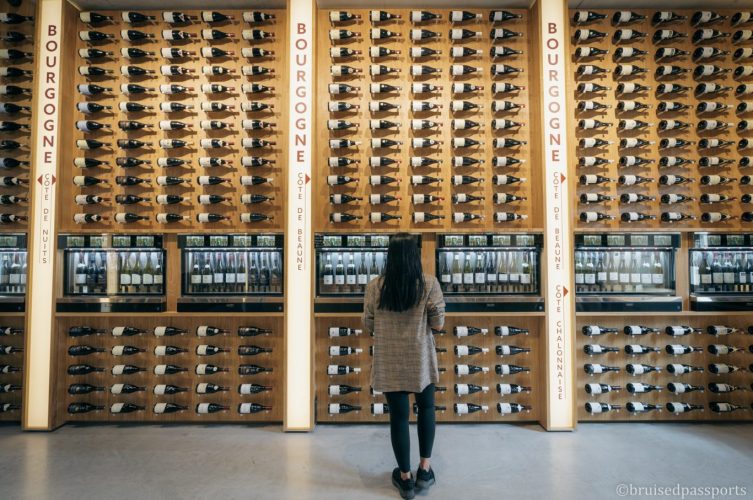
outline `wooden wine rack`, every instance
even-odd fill
[[[577,348],[576,355],[576,384],[578,421],[638,421],[705,420],[724,421],[750,419],[749,412],[714,413],[709,407],[710,402],[730,402],[750,409],[753,398],[750,392],[737,391],[726,394],[714,394],[708,388],[708,384],[714,382],[741,386],[749,390],[753,377],[746,371],[717,376],[709,372],[708,363],[725,363],[738,366],[747,370],[750,362],[747,335],[738,333],[717,337],[706,333],[707,325],[724,325],[738,328],[745,332],[751,323],[750,315],[729,313],[703,314],[685,312],[674,315],[645,314],[638,318],[621,315],[586,316],[579,315],[576,328]],[[601,402],[622,405],[622,410],[593,415],[585,410],[586,401]],[[678,414],[671,413],[665,408],[666,402],[685,402],[704,406],[704,410]],[[674,337],[665,334],[664,328],[670,325],[683,325],[703,329],[705,333]],[[638,376],[630,376],[624,367],[628,363],[642,363],[654,366],[661,366],[662,370]],[[703,367],[704,371],[675,376],[667,372],[666,364],[679,363]],[[664,390],[640,394],[631,394],[625,389],[628,382],[641,382],[661,386]],[[702,392],[697,391],[676,395],[667,390],[668,382],[682,382],[707,388]],[[620,386],[621,391],[595,395],[587,394],[584,386],[589,383],[602,383]],[[704,348],[702,352],[673,356],[665,352],[665,346],[671,344],[681,344]],[[630,401],[662,405],[663,410],[632,414],[624,406]],[[658,328],[662,333],[637,336],[630,336],[623,333],[623,327],[629,324]],[[590,376],[582,368],[587,363],[598,363],[619,367],[620,371]],[[620,333],[589,337],[581,333],[584,325],[596,325],[618,329]],[[591,343],[620,348],[620,352],[590,356],[584,353],[583,346]],[[625,344],[639,344],[659,348],[661,352],[632,356],[624,352]],[[733,345],[744,350],[729,355],[717,356],[709,353],[708,346],[712,344],[722,344]]]
[[[712,150],[699,150],[697,142],[704,138],[717,138],[736,142],[741,138],[753,139],[752,131],[737,132],[735,128],[740,119],[753,119],[750,112],[737,117],[735,108],[742,99],[734,98],[734,87],[740,83],[753,83],[750,78],[739,81],[733,79],[732,72],[736,66],[753,62],[734,63],[731,52],[740,47],[749,47],[750,43],[734,46],[729,37],[700,44],[728,51],[728,55],[707,62],[731,71],[719,78],[694,80],[692,72],[696,65],[690,55],[658,61],[653,60],[657,47],[674,47],[691,53],[696,47],[690,40],[695,29],[689,23],[694,10],[674,10],[677,14],[686,16],[687,20],[670,24],[666,28],[685,33],[688,37],[655,45],[650,38],[658,28],[651,27],[651,17],[657,9],[633,9],[636,13],[646,16],[646,20],[623,26],[612,26],[610,20],[616,10],[598,9],[599,13],[608,15],[606,19],[583,26],[576,25],[571,21],[576,10],[570,10],[570,50],[568,94],[574,101],[593,100],[612,107],[606,110],[580,112],[574,109],[568,120],[570,142],[570,180],[574,197],[573,220],[576,228],[593,230],[623,229],[633,231],[663,229],[675,231],[691,231],[700,228],[711,231],[732,231],[751,226],[739,219],[740,214],[753,208],[740,202],[740,195],[753,192],[751,186],[739,185],[739,177],[752,174],[751,168],[739,168],[739,159],[751,151],[741,151],[735,146]],[[713,82],[733,89],[719,96],[696,98],[693,93],[696,83]],[[612,42],[612,36],[618,28],[634,29],[647,34],[645,38],[617,45]],[[661,99],[656,96],[656,87],[662,83],[673,83],[691,87],[690,92]],[[578,44],[572,38],[578,28],[607,32],[607,37],[594,42]],[[718,132],[698,132],[696,126],[701,119],[714,119],[733,124],[729,129]],[[651,87],[650,92],[617,96],[615,89],[619,82],[632,82]],[[633,64],[646,68],[648,72],[619,79],[614,76],[614,68],[620,63]],[[613,58],[616,47],[632,47],[649,52],[645,56],[617,62]],[[626,187],[619,186],[616,180],[622,174],[635,174],[655,179],[652,183]],[[636,119],[654,124],[646,129],[619,132],[616,123],[621,119]],[[694,183],[660,187],[658,180],[662,174],[676,174],[695,179]],[[716,174],[738,179],[730,184],[703,187],[700,183],[700,177],[707,174]],[[665,64],[676,65],[691,70],[678,76],[655,78],[656,67]],[[631,167],[618,167],[619,155],[634,155],[652,159],[655,163]],[[575,60],[575,49],[582,46],[610,50],[606,56]],[[715,167],[698,168],[699,157],[713,155],[733,160],[733,164]],[[698,115],[696,105],[703,100],[715,101],[729,105],[726,110]],[[576,128],[579,119],[594,118],[613,124],[608,129],[582,130]],[[672,137],[693,141],[697,144],[688,147],[659,150],[659,140]],[[600,174],[615,181],[600,185],[580,186],[577,179],[583,174]],[[677,211],[693,215],[698,219],[669,223],[659,221],[662,211]],[[654,197],[655,201],[630,204],[619,204],[619,196],[627,191]],[[594,167],[578,167],[578,156],[595,156],[611,159],[615,163]],[[689,123],[691,127],[678,131],[658,131],[658,124],[661,119],[674,119]],[[598,211],[613,216],[614,220],[585,223],[578,219],[583,210]],[[597,192],[614,197],[613,201],[587,205],[579,202],[580,194]],[[593,64],[606,69],[609,73],[580,78],[575,72],[580,64]],[[713,205],[699,203],[699,196],[704,193],[729,195],[737,200]],[[702,223],[700,214],[709,211],[718,211],[734,216],[731,220],[715,223]],[[604,93],[577,94],[577,83],[597,83],[612,88]],[[696,201],[673,205],[660,204],[661,194],[681,194],[693,197]],[[644,148],[619,149],[620,138],[641,138],[655,143]],[[694,107],[681,111],[657,113],[657,105],[664,100],[670,100]],[[619,112],[616,107],[619,100],[635,100],[652,107],[638,111]],[[672,167],[659,167],[659,156],[680,156],[696,162]],[[600,148],[579,148],[577,140],[590,137],[613,141],[611,145]],[[620,222],[620,214],[627,211],[635,211],[656,216],[655,220]],[[739,28],[732,28],[728,20],[709,27],[731,34]],[[736,10],[713,9],[719,14],[731,16]]]
[[[24,329],[24,320],[23,313],[3,313],[0,317],[0,327],[10,327]],[[23,369],[24,359],[24,354],[22,352],[6,355],[0,355],[0,364],[7,365]],[[23,371],[4,374],[6,373],[0,373],[0,386],[8,384],[22,386],[24,375]],[[0,393],[0,406],[7,404],[20,405],[22,402],[22,391],[13,391],[15,392]],[[11,346],[17,348],[23,348],[25,335],[14,335],[12,336],[0,336],[0,344],[4,346]],[[21,421],[21,411],[15,410],[7,412],[0,412],[0,422],[5,421]]]
[[[368,8],[347,11],[362,16],[358,22],[330,24],[330,10],[318,11],[317,59],[316,158],[314,168],[314,229],[343,232],[411,230],[415,232],[519,230],[543,227],[541,207],[543,176],[537,148],[531,144],[535,131],[536,112],[530,106],[538,97],[533,40],[527,36],[534,28],[528,10],[511,10],[523,18],[494,24],[488,21],[489,10],[475,9],[483,19],[453,24],[449,20],[450,9],[431,9],[442,16],[439,21],[412,24],[409,9],[389,9],[401,19],[370,23]],[[502,28],[524,33],[524,37],[512,38],[494,45],[489,35],[491,28]],[[491,63],[504,63],[523,69],[521,73],[495,78],[490,73]],[[515,112],[492,113],[491,102],[496,99],[512,101],[525,107]],[[422,28],[441,33],[440,39],[414,42],[410,38],[410,28]],[[454,42],[449,39],[450,28],[463,28],[481,32],[481,37]],[[329,39],[329,28],[346,29],[360,33],[360,38],[334,42]],[[492,95],[492,82],[507,82],[526,88],[518,93]],[[526,182],[503,186],[492,186],[493,174],[506,174],[527,178]],[[507,118],[524,124],[518,129],[495,131],[491,129],[492,118]],[[412,46],[440,49],[440,56],[412,60],[409,53]],[[481,73],[452,77],[449,68],[454,63],[482,67]],[[401,87],[400,93],[370,95],[369,83],[386,83]],[[329,95],[329,83],[342,83],[360,87],[358,94]],[[332,60],[329,51],[334,46],[361,50],[361,56]],[[495,45],[523,51],[521,55],[492,60],[489,50]],[[427,156],[441,160],[440,166],[410,168],[410,156]],[[482,202],[452,205],[450,195],[458,193],[474,194],[486,197]],[[528,215],[528,220],[494,223],[494,214],[498,210]],[[360,74],[333,78],[330,68],[332,64],[344,64],[360,69]],[[491,140],[496,137],[521,140],[528,144],[515,148],[493,149]],[[442,86],[441,92],[433,94],[411,94],[411,83],[426,83]],[[327,184],[327,175],[345,175],[359,178],[359,183],[332,187]],[[482,92],[452,95],[452,83],[466,83],[484,86]],[[359,124],[357,129],[328,131],[327,119],[343,119]],[[526,197],[525,201],[499,205],[492,203],[495,191]],[[415,63],[442,69],[440,74],[411,77],[410,66]],[[452,186],[451,175],[469,175],[485,178],[482,184]],[[450,142],[453,137],[465,137],[483,141],[483,146],[453,149]],[[371,27],[387,29],[401,34],[397,39],[369,40]],[[369,175],[388,175],[400,178],[401,184],[369,186]],[[401,51],[399,55],[371,60],[369,46],[379,46]],[[477,110],[452,113],[450,103],[452,99],[467,100],[480,106]],[[357,148],[329,149],[329,139],[346,138],[363,142]],[[525,162],[511,167],[492,167],[493,156],[510,155]],[[396,166],[371,168],[368,160],[370,156],[387,156],[401,162]],[[481,55],[455,59],[449,55],[452,46],[480,49]],[[368,72],[371,62],[399,69],[399,73],[372,77]],[[389,194],[401,197],[401,201],[378,205],[369,205],[369,194]],[[400,124],[399,129],[369,130],[369,119],[386,119]],[[339,205],[329,204],[329,194],[346,194],[363,197],[361,201]],[[451,130],[452,118],[473,120],[481,124],[481,129]],[[343,101],[360,106],[356,111],[329,113],[329,101]],[[385,101],[401,106],[397,111],[369,112],[369,101]],[[361,216],[360,220],[344,223],[329,223],[329,214],[338,211]],[[411,186],[410,175],[442,177],[442,184]],[[400,220],[371,224],[369,214],[373,210],[401,216]],[[412,100],[423,100],[442,105],[440,110],[411,112]],[[443,142],[438,148],[411,148],[411,138],[430,138]],[[411,216],[416,210],[444,216],[441,220],[414,224]],[[411,131],[410,119],[427,119],[438,123],[437,129]],[[329,156],[344,156],[361,162],[347,167],[329,167],[327,160]],[[412,205],[412,194],[434,194],[444,199],[438,203]],[[456,211],[483,215],[485,219],[454,224],[451,214]],[[402,141],[401,147],[371,149],[371,137]],[[470,167],[452,167],[452,157],[469,156],[485,161]]]
[[[436,348],[446,350],[437,354],[438,365],[441,370],[437,387],[444,388],[436,393],[436,405],[443,408],[435,415],[439,422],[507,422],[536,421],[542,416],[543,392],[543,343],[540,337],[544,327],[543,316],[520,314],[514,317],[507,315],[486,315],[482,318],[474,315],[447,315],[444,329],[447,333],[435,336]],[[347,422],[352,423],[389,421],[389,415],[373,415],[371,403],[387,403],[383,395],[374,396],[371,392],[371,363],[370,348],[374,342],[366,331],[357,336],[329,337],[329,327],[346,327],[363,330],[360,314],[330,314],[318,316],[315,321],[316,335],[316,418],[319,423]],[[469,325],[490,330],[486,335],[459,337],[453,336],[453,328],[459,325]],[[529,329],[530,334],[507,337],[495,337],[494,326],[506,325]],[[489,392],[459,396],[454,393],[454,385],[459,383],[488,386]],[[529,372],[505,376],[495,375],[495,364],[514,364],[529,367]],[[495,390],[498,383],[518,384],[531,388],[531,392],[500,396]],[[462,376],[455,375],[454,364],[470,364],[489,367],[489,372]],[[504,415],[499,414],[496,407],[497,402],[522,404],[531,407],[531,411]],[[531,348],[530,353],[511,356],[498,356],[495,352],[496,345],[512,345]],[[453,408],[453,403],[472,403],[488,406],[488,411],[457,415]],[[459,357],[453,352],[454,345],[470,345],[488,348],[487,353]],[[330,384],[345,384],[360,387],[362,391],[345,395],[330,396],[327,389]],[[329,364],[344,365],[361,368],[361,373],[329,376],[326,369]],[[361,411],[330,415],[328,408],[329,403],[346,403],[361,406]],[[329,346],[347,346],[362,349],[362,353],[342,356],[329,356]]]
[[[21,144],[21,148],[14,150],[0,151],[0,156],[25,161],[31,161],[30,155],[32,147],[32,133],[28,130],[17,131],[0,133],[0,139],[17,141]],[[35,29],[35,22],[24,22],[16,25],[3,25],[3,32],[13,31],[25,34],[31,38],[20,42],[0,42],[0,49],[15,49],[36,54],[35,47],[36,34]],[[0,77],[0,85],[13,85],[28,89],[34,89],[34,74],[20,77]],[[1,9],[5,12],[11,12],[26,16],[35,16],[35,5],[30,2],[26,2],[17,7],[12,6],[6,2]],[[24,202],[19,204],[7,205],[0,205],[0,212],[15,215],[28,217],[30,202]],[[0,101],[25,106],[32,106],[32,94],[25,93],[20,95],[0,95]],[[31,195],[29,186],[24,185],[16,186],[0,186],[0,195],[12,195],[27,198]],[[35,62],[33,57],[16,60],[3,60],[2,67],[12,66],[28,71],[35,71]],[[26,110],[18,114],[0,114],[0,120],[7,121],[12,121],[32,126],[32,114]],[[30,167],[19,166],[11,169],[1,169],[0,176],[8,176],[19,177],[26,180],[30,180],[32,176]],[[23,222],[0,224],[0,233],[26,231],[28,222]]]
[[[256,314],[194,314],[168,314],[161,315],[135,314],[127,316],[100,314],[83,317],[75,315],[58,315],[57,321],[58,337],[56,391],[56,406],[58,421],[135,422],[153,423],[160,422],[280,422],[282,418],[283,392],[283,317],[282,313]],[[67,375],[68,364],[85,363],[105,368],[104,372],[78,376]],[[71,383],[88,383],[106,388],[106,392],[95,392],[85,395],[70,395],[67,391]],[[106,406],[104,410],[80,414],[67,414],[67,406],[74,401]],[[80,337],[69,337],[69,327],[83,325],[106,330],[108,334]],[[85,356],[70,356],[67,349],[74,344],[105,348],[106,352]],[[153,407],[158,402],[170,402],[189,407],[185,411],[169,414],[154,414]],[[114,326],[130,326],[147,330],[146,334],[127,337],[114,337],[109,332]],[[143,406],[146,410],[123,414],[112,414],[109,406],[117,402],[128,402]],[[156,396],[152,390],[156,384],[171,384],[188,388],[188,391],[173,395]],[[116,383],[127,383],[147,388],[142,392],[117,395],[109,393],[109,388]],[[132,375],[113,376],[110,370],[115,364],[132,364],[147,370]],[[240,326],[254,326],[272,330],[271,334],[252,337],[239,337],[237,331]],[[199,337],[195,334],[198,325],[209,325],[230,331],[227,335]],[[229,388],[227,392],[211,394],[196,394],[196,385],[203,382],[212,383]],[[155,326],[172,326],[189,331],[184,335],[157,337],[152,333]],[[199,363],[208,363],[229,369],[229,371],[210,375],[197,375],[194,368]],[[272,410],[249,414],[239,414],[238,404],[252,402],[270,406]],[[239,384],[254,383],[272,387],[269,391],[248,395],[239,395]],[[113,356],[110,351],[114,345],[131,345],[146,351],[130,356]],[[156,364],[174,364],[189,370],[171,375],[155,375],[153,371]],[[230,410],[209,414],[198,414],[195,407],[200,403],[216,403],[227,406]],[[153,349],[158,345],[169,345],[187,349],[186,353],[170,356],[156,356]],[[242,364],[255,364],[274,370],[255,375],[239,375],[238,366]],[[272,349],[271,353],[246,356],[238,355],[238,346],[253,345]],[[208,344],[224,348],[229,351],[211,356],[198,356],[195,348],[201,344]]]
[[[285,91],[288,71],[285,58],[287,41],[287,22],[285,10],[266,9],[277,18],[265,23],[248,24],[242,20],[242,11],[222,11],[233,17],[233,21],[207,24],[199,20],[188,24],[169,24],[162,21],[161,11],[143,12],[158,17],[156,22],[132,25],[121,21],[121,11],[101,11],[102,14],[114,16],[115,22],[90,27],[77,19],[75,51],[66,55],[75,63],[69,65],[74,86],[66,91],[76,94],[73,106],[63,117],[62,127],[75,127],[76,120],[89,119],[111,125],[111,130],[84,134],[76,130],[70,142],[64,147],[60,169],[60,231],[81,231],[72,218],[75,213],[94,213],[109,217],[107,221],[87,224],[85,230],[136,232],[146,231],[173,232],[197,231],[210,232],[264,232],[283,229],[286,190],[285,175],[287,164],[286,144],[287,102]],[[114,39],[101,43],[88,44],[78,38],[78,31],[91,29],[115,35]],[[112,106],[112,112],[86,115],[75,110],[75,102],[89,101]],[[151,168],[122,168],[114,165],[117,156],[135,156],[152,162]],[[72,162],[78,156],[110,161],[112,168],[78,169]],[[114,58],[86,60],[78,56],[78,49],[93,47],[115,52]],[[75,194],[96,194],[112,199],[108,204],[77,206],[74,201]],[[78,94],[76,85],[90,83],[113,88],[113,92],[88,97]],[[92,175],[106,180],[108,185],[79,188],[71,183],[75,175]],[[116,145],[117,139],[136,139],[153,143],[152,149],[120,150]],[[134,175],[151,179],[152,185],[117,186],[115,180],[116,175]],[[82,151],[75,147],[76,139],[95,139],[112,144],[112,148]],[[244,150],[240,141],[245,137],[254,137],[276,142],[272,148]],[[154,35],[154,39],[136,42],[123,41],[120,34],[121,29],[135,29]],[[161,47],[175,47],[194,52],[194,57],[165,60],[159,52]],[[151,202],[124,206],[114,204],[115,194],[133,194],[150,198]],[[88,64],[102,67],[115,73],[101,77],[85,77],[78,74],[78,66]],[[254,28],[274,33],[274,38],[261,41],[246,41],[241,36],[242,30]],[[154,57],[135,59],[121,58],[120,48],[135,47],[157,53]],[[116,212],[130,212],[148,216],[148,220],[127,224],[115,223],[112,218]],[[158,186],[155,181],[157,175],[172,175],[191,179],[191,183],[174,186]],[[240,54],[243,47],[257,47],[273,51],[273,56],[259,59],[246,59]],[[243,112],[239,103],[253,100],[273,105],[272,112]],[[241,119],[259,119],[274,123],[271,129],[247,131],[242,129]],[[119,90],[122,83],[136,83],[156,90],[147,94],[123,95]],[[190,201],[175,205],[157,205],[154,198],[161,193],[186,196]],[[159,92],[159,84],[178,84],[194,88],[189,94],[164,95]],[[159,69],[162,64],[177,64],[194,72],[183,76],[162,76]],[[221,139],[235,143],[233,147],[205,150],[198,145],[201,138]],[[275,161],[272,165],[248,168],[240,164],[241,156],[260,156]],[[172,42],[164,40],[161,33],[165,28],[190,32],[195,38]],[[121,75],[120,65],[136,65],[156,72],[151,75],[129,77]],[[138,102],[155,108],[146,112],[124,113],[117,108],[122,101]],[[275,197],[273,201],[250,205],[241,204],[242,193],[257,193]],[[215,47],[235,53],[232,57],[206,59],[200,54],[201,47]],[[163,113],[159,108],[160,103],[170,101],[193,105],[193,109],[176,113]],[[241,74],[241,66],[258,64],[273,70],[272,74],[249,77]],[[231,112],[203,112],[199,105],[206,100],[235,106]],[[230,161],[231,165],[203,168],[197,163],[200,156],[217,156]],[[163,139],[185,139],[193,144],[189,148],[164,150],[157,144]],[[260,83],[274,88],[272,93],[244,94],[241,89],[243,83]],[[221,130],[202,130],[199,123],[204,119],[220,120],[232,123],[232,128]],[[118,120],[136,120],[149,124],[151,128],[126,132],[118,128]],[[176,156],[188,161],[181,167],[163,168],[156,165],[157,157]],[[241,186],[241,175],[256,175],[273,178],[272,184]],[[229,197],[230,201],[212,205],[199,205],[197,199],[199,194],[215,194]],[[158,212],[173,212],[190,218],[176,223],[160,224],[155,220]],[[260,212],[274,219],[256,223],[242,223],[239,216],[241,212]],[[232,180],[226,184],[199,186],[196,179],[200,175],[215,175]],[[233,35],[232,39],[202,40],[201,29],[218,29]],[[159,120],[185,121],[191,128],[166,132],[159,129]],[[234,88],[232,93],[202,94],[201,84],[215,83]],[[196,215],[202,212],[218,213],[231,219],[213,223],[197,223]],[[201,67],[210,64],[224,67],[234,72],[228,75],[204,76]],[[200,16],[200,11],[185,11],[189,15]]]

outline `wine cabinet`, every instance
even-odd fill
[[[725,234],[693,233],[693,246],[689,250],[689,283],[691,309],[698,311],[723,311],[727,310],[748,311],[753,307],[753,240],[751,234]]]
[[[750,395],[751,382],[749,344],[750,316],[723,314],[696,315],[692,314],[658,315],[646,313],[639,318],[628,316],[579,316],[577,323],[576,384],[579,421],[737,420],[746,418],[745,412],[731,411],[727,404],[749,410],[753,401]]]
[[[136,422],[276,422],[282,419],[282,378],[283,318],[280,313],[254,314],[198,315],[169,313],[161,315],[135,314],[124,316],[115,314],[59,315],[57,321],[60,343],[57,361],[59,370],[56,380],[56,409],[61,421]]]
[[[488,317],[447,315],[444,330],[434,334],[440,373],[435,400],[437,422],[481,422],[536,421],[540,418],[542,397],[542,365],[540,332],[543,324],[542,318],[525,314],[521,317],[494,315]],[[315,321],[316,335],[316,418],[319,423],[356,422],[387,422],[389,409],[383,394],[374,392],[371,386],[371,337],[363,329],[360,315],[349,313],[318,315]],[[359,410],[346,412],[340,410],[339,404],[355,405]],[[480,410],[468,412],[468,404],[480,406]]]
[[[178,311],[255,311],[282,311],[283,297],[283,235],[229,235],[180,235],[178,244],[181,249],[181,266],[182,270],[181,295],[178,301]]]
[[[1,23],[3,32],[0,41],[0,122],[0,233],[25,231],[29,214],[29,183],[31,178],[32,108],[32,92],[34,88],[35,38],[34,5],[29,2],[14,7],[8,3],[2,7],[4,18]]]
[[[680,243],[680,235],[675,233],[580,233],[575,235],[574,270],[575,275],[576,309],[582,311],[679,311],[682,307],[682,297],[678,296],[676,284],[675,259]]]
[[[63,268],[63,285],[62,296],[58,298],[57,311],[62,312],[124,312],[129,311],[160,312],[166,309],[165,286],[166,255],[161,235],[118,235],[68,234],[59,236],[58,248],[62,256]]]
[[[61,230],[73,231],[82,226],[99,231],[150,231],[171,232],[227,230],[258,231],[282,230],[285,201],[286,139],[287,102],[284,91],[288,79],[285,55],[287,28],[285,10],[273,9],[261,11],[224,11],[213,21],[210,12],[185,11],[177,18],[170,12],[82,12],[75,28],[78,36],[74,53],[66,55],[75,61],[73,80],[74,107],[66,115],[67,125],[75,131],[66,145],[60,172]]]
[[[452,21],[461,11],[429,9],[437,18],[418,20],[429,12],[404,9],[335,11],[323,9],[318,12],[317,105],[316,114],[318,147],[314,167],[315,231],[389,231],[502,230],[541,227],[544,223],[535,201],[540,199],[542,175],[530,143],[534,116],[530,104],[536,93],[532,90],[533,40],[528,36],[531,20],[527,10],[495,11],[474,8],[472,19]]]
[[[574,225],[580,228],[609,228],[690,230],[700,229],[727,231],[749,227],[751,206],[750,175],[751,128],[750,121],[751,63],[749,25],[732,22],[735,10],[696,11],[688,10],[665,11],[659,9],[626,11],[600,9],[592,11],[571,10],[571,58],[569,62],[568,91],[576,106],[569,122],[571,177],[575,197]]]

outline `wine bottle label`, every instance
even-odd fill
[[[111,351],[113,356],[123,356],[124,346],[120,345],[118,346],[114,346]]]
[[[156,346],[154,350],[154,354],[157,356],[165,356],[166,354],[166,346],[159,345],[161,346]],[[159,394],[156,391],[157,391],[157,387],[155,387],[155,393],[155,394]]]
[[[462,273],[458,272],[453,272],[452,275],[452,284],[462,284]],[[458,336],[461,336],[461,333],[457,333]],[[457,327],[460,328],[464,328],[462,327]],[[457,330],[458,332],[461,330]],[[466,329],[466,333],[467,335],[467,331]]]
[[[122,375],[124,371],[125,367],[125,365],[120,364],[122,365],[117,365],[113,366],[112,370],[112,374],[115,375]]]
[[[423,212],[415,212],[414,215],[414,222],[418,223],[422,223],[425,222],[425,213]]]
[[[142,285],[142,275],[138,273],[132,273],[131,276],[131,284],[137,286],[138,286]]]
[[[129,273],[121,273],[120,276],[120,284],[123,285],[131,285],[131,274]]]
[[[463,337],[468,336],[468,327],[466,326],[459,326],[455,327],[454,332],[457,337]],[[454,278],[453,281],[454,283]]]
[[[125,403],[115,403],[111,405],[111,413],[119,413],[122,411],[124,404]]]

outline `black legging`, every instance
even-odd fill
[[[399,392],[386,392],[385,396],[389,406],[391,439],[393,449],[400,471],[406,473],[410,471],[410,452],[409,419],[410,412],[409,397],[409,392],[403,391]],[[420,393],[415,393],[415,400],[418,407],[417,424],[420,455],[423,458],[430,458],[432,451],[435,434],[435,384],[430,384]]]

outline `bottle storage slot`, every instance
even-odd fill
[[[19,312],[25,310],[25,297],[27,289],[27,274],[28,270],[27,253],[27,240],[25,234],[7,234],[0,234],[0,312]]]

